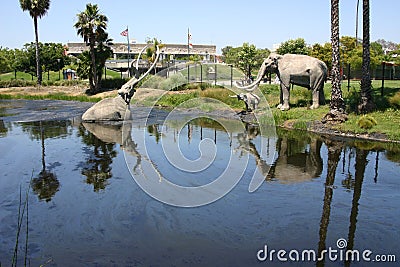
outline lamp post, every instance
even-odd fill
[[[60,80],[60,63],[61,59],[58,58],[57,60],[58,64],[58,70],[59,68],[58,75],[59,73],[58,77],[59,75],[58,80]]]

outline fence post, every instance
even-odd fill
[[[231,76],[230,74],[231,78],[230,76],[231,80],[230,82],[231,82],[230,86],[232,89],[233,85],[233,66],[234,65],[230,64],[230,68],[231,72],[230,71]]]
[[[190,75],[189,64],[188,62],[187,69],[188,77],[187,75],[188,85],[190,82]]]
[[[382,78],[381,93],[381,97],[383,97],[384,93],[384,89],[385,73],[385,64],[386,66],[385,62],[382,62]]]
[[[215,85],[217,85],[217,64],[215,64]]]
[[[203,78],[203,72],[202,63],[200,63],[200,84],[202,84],[203,80],[202,82]]]
[[[348,64],[348,70],[347,68],[348,71],[347,72],[348,84],[347,88],[349,93],[350,85],[350,74],[351,66],[349,62]]]

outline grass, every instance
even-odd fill
[[[368,129],[360,128],[359,123],[361,115],[352,112],[359,102],[359,81],[351,81],[349,88],[347,90],[347,82],[342,85],[343,96],[349,111],[349,118],[347,122],[332,127],[337,130],[343,132],[351,132],[357,134],[365,134],[380,133],[385,134],[390,140],[400,140],[400,132],[398,128],[400,124],[400,110],[397,109],[400,105],[400,81],[385,81],[384,96],[380,97],[381,81],[372,81],[372,85],[374,92],[374,97],[378,110],[369,114],[369,115],[377,124]],[[311,104],[311,92],[307,89],[296,86],[291,90],[291,94],[290,101],[291,109],[287,111],[281,111],[275,108],[279,103],[279,86],[266,84],[260,86],[260,90],[264,95],[268,102],[275,120],[276,125],[284,126],[289,123],[296,129],[306,130],[310,126],[313,121],[320,121],[329,110],[329,103],[331,91],[331,85],[328,81],[324,87],[325,97],[328,103],[315,110],[307,109]],[[175,107],[190,99],[198,97],[208,97],[220,100],[234,109],[244,109],[244,103],[228,96],[232,93],[227,89],[210,88],[205,90],[190,91],[188,94],[181,94],[167,95],[160,99],[159,103],[163,106]]]
[[[28,81],[32,81],[36,82],[36,76],[32,76],[31,74],[17,71],[16,73],[12,72],[0,74],[0,81],[21,80]],[[42,75],[42,80],[43,82],[50,81],[62,81],[63,79],[63,73],[61,69],[60,74],[60,76],[58,71],[43,72]],[[121,78],[121,76],[120,72],[118,72],[111,70],[107,70],[106,75],[106,79],[116,79]]]
[[[73,96],[62,93],[53,93],[51,94],[37,95],[15,94],[0,94],[0,99],[7,99],[5,100],[16,99],[37,100],[65,100],[70,101],[89,102],[97,102],[101,100],[103,98],[97,97],[92,97],[81,95],[77,96]]]
[[[385,81],[384,96],[381,96],[381,81],[373,79],[372,84],[374,95],[374,100],[377,106],[377,111],[370,113],[369,116],[376,121],[376,125],[371,125],[370,129],[363,129],[358,124],[361,116],[354,113],[359,102],[360,81],[351,81],[350,86],[347,88],[347,81],[343,82],[342,87],[343,97],[348,108],[349,118],[347,122],[333,127],[339,131],[360,134],[382,133],[392,140],[400,140],[400,132],[398,128],[400,124],[400,81]],[[279,85],[274,85],[264,84],[260,86],[260,90],[265,97],[272,111],[276,125],[283,126],[289,122],[292,127],[297,129],[306,130],[313,121],[320,121],[329,110],[329,103],[331,91],[331,82],[325,84],[324,91],[327,104],[315,110],[307,109],[311,104],[311,92],[304,88],[296,86],[291,90],[290,103],[291,109],[287,111],[283,112],[275,108],[279,103]],[[203,110],[208,111],[219,108],[223,108],[227,106],[238,111],[244,109],[244,103],[234,98],[229,97],[233,92],[227,89],[209,86],[206,88],[197,85],[192,87],[188,86],[191,90],[186,90],[175,93],[169,92],[163,95],[159,100],[157,95],[144,100],[140,104],[149,105],[154,104],[165,107],[175,107],[179,106],[185,108],[197,107]],[[45,95],[24,95],[20,94],[14,95],[6,94],[0,94],[0,99],[27,99],[34,100],[38,99],[67,100],[90,102],[96,102],[102,99],[98,97],[78,96],[72,96],[62,93],[53,93]],[[172,88],[169,84],[163,84],[164,80],[160,79],[151,79],[148,84],[152,89],[151,82],[162,88],[166,86],[168,90]],[[208,98],[216,99],[222,103],[218,105],[211,101],[204,101]],[[13,80],[2,74],[0,77],[0,83],[6,79]],[[176,84],[181,84],[180,78],[186,79],[181,74],[182,78],[177,76]],[[228,65],[224,73],[230,76],[230,69]],[[30,77],[21,74],[24,78]],[[108,76],[112,71],[107,71]],[[53,77],[59,74],[53,73]]]

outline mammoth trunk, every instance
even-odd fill
[[[257,87],[263,78],[265,74],[266,70],[266,66],[263,64],[258,73],[256,80],[252,83],[246,86],[236,86],[240,89],[243,89],[247,91],[254,91]]]

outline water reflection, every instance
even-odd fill
[[[277,143],[276,149],[278,156],[272,167],[268,177],[270,179],[276,179],[283,183],[292,183],[309,181],[320,176],[323,169],[323,162],[320,154],[322,143],[321,139],[308,137],[306,134],[297,135],[293,135],[293,132],[287,132],[281,131],[280,137]]]
[[[49,202],[59,189],[60,184],[55,173],[51,171],[46,169],[45,156],[45,132],[42,120],[39,124],[40,135],[42,151],[42,169],[38,176],[38,177],[32,179],[32,188],[34,192],[38,195],[39,199]],[[36,131],[32,131],[32,136],[34,136],[38,133]],[[34,129],[35,127],[29,128]]]
[[[328,226],[330,221],[331,208],[331,204],[333,195],[333,187],[335,179],[336,171],[340,157],[343,145],[341,142],[329,141],[326,144],[328,148],[328,153],[327,174],[325,182],[325,189],[323,201],[323,206],[319,232],[318,255],[322,255],[322,252],[327,250],[326,243],[326,239],[328,230]],[[325,261],[325,257],[324,259],[317,262],[317,266],[324,266]]]
[[[213,264],[237,266],[257,266],[255,254],[266,242],[273,249],[314,249],[318,253],[329,247],[336,249],[336,240],[341,237],[347,239],[347,249],[370,249],[378,253],[398,253],[399,178],[400,149],[396,145],[346,140],[334,140],[302,132],[277,130],[278,138],[262,136],[257,125],[247,124],[242,129],[228,133],[219,125],[205,119],[190,121],[182,130],[170,124],[167,130],[160,125],[104,124],[72,124],[68,121],[60,122],[41,122],[0,125],[7,134],[0,136],[0,145],[8,149],[19,145],[18,134],[35,141],[19,146],[36,155],[35,162],[41,165],[41,172],[34,177],[31,185],[38,199],[52,202],[39,205],[34,201],[29,204],[33,230],[29,237],[31,258],[35,265],[40,265],[51,255],[55,264],[84,265],[90,262],[94,265],[106,265],[112,257],[117,265],[134,265],[134,259],[140,266],[180,264],[196,259],[195,264],[204,266]],[[234,149],[239,156],[250,155],[249,166],[257,169],[263,178],[261,187],[252,195],[246,190],[249,182],[248,175],[224,198],[210,205],[194,209],[179,209],[153,201],[130,179],[121,155],[123,151],[134,157],[133,173],[145,173],[147,165],[154,164],[161,179],[165,174],[166,162],[162,157],[146,158],[140,148],[138,130],[151,139],[155,149],[165,137],[184,146],[196,147],[199,141],[209,137],[222,150]],[[5,245],[0,248],[0,258],[6,258],[14,240],[13,223],[16,208],[15,193],[10,185],[21,175],[13,172],[23,166],[14,162],[19,156],[20,150],[3,154],[0,162],[5,174],[0,181],[0,193],[3,197],[0,201],[0,236]],[[326,259],[312,264],[319,266],[352,266],[353,262],[331,262]],[[261,153],[259,138],[266,138],[267,157]],[[54,229],[42,229],[46,223],[54,225]],[[272,165],[267,159],[276,152]],[[66,157],[63,152],[70,151],[74,157]],[[31,173],[30,164],[24,171]],[[110,249],[110,244],[115,244],[115,249]],[[35,143],[30,149],[26,144]],[[297,265],[309,266],[310,262]],[[41,162],[39,148],[41,144]]]
[[[8,130],[6,126],[5,125],[3,120],[0,120],[0,137],[5,137],[7,134]]]
[[[84,148],[86,156],[85,162],[80,163],[81,172],[86,178],[86,183],[92,185],[95,192],[105,189],[107,182],[112,176],[112,170],[111,166],[114,158],[116,157],[117,153],[115,149],[115,141],[112,134],[116,134],[120,136],[119,129],[110,128],[105,125],[99,125],[93,124],[92,131],[90,131],[84,125],[79,127],[79,135],[82,139],[83,143],[88,146]],[[92,133],[96,132],[97,136]],[[97,137],[100,136],[103,140]]]

